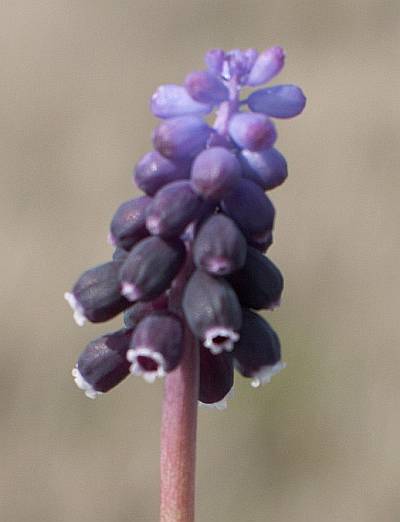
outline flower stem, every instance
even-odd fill
[[[184,356],[178,368],[166,376],[165,383],[161,427],[161,458],[160,462],[161,486],[160,522],[194,522],[196,436],[199,375],[199,353],[197,342],[187,327],[185,327],[184,344],[185,342]],[[191,271],[191,257],[189,251],[187,264],[177,279],[175,288],[171,292],[170,307],[181,313],[180,306],[183,289]]]

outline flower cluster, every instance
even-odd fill
[[[134,170],[134,182],[146,194],[122,203],[111,220],[109,240],[115,248],[112,260],[85,272],[65,297],[73,309],[76,323],[107,321],[124,311],[124,328],[92,341],[82,353],[73,372],[77,384],[90,397],[108,391],[131,373],[151,381],[175,369],[180,363],[184,349],[183,332],[187,326],[200,343],[200,403],[220,405],[232,388],[234,368],[245,377],[250,377],[254,386],[267,381],[283,367],[278,337],[269,324],[253,310],[270,309],[278,305],[283,287],[283,278],[278,268],[263,254],[271,244],[275,212],[273,204],[264,192],[279,186],[287,177],[287,165],[284,157],[274,146],[278,134],[271,118],[290,118],[300,113],[306,104],[301,88],[293,85],[279,85],[255,90],[241,99],[242,88],[261,86],[275,77],[283,67],[285,55],[281,47],[273,47],[259,53],[255,49],[224,51],[217,48],[205,55],[206,70],[190,73],[182,85],[161,85],[151,99],[151,111],[162,121],[153,134],[153,150],[140,159]],[[171,299],[178,282],[183,287],[181,306],[171,306]],[[213,112],[215,116],[213,124],[208,123]],[[182,282],[182,273],[189,274]]]

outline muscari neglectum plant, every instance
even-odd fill
[[[161,437],[161,522],[192,522],[194,518],[194,480],[197,403],[223,407],[233,385],[235,369],[255,386],[266,382],[283,367],[278,336],[268,323],[255,310],[270,310],[279,304],[284,280],[277,266],[264,254],[271,244],[275,212],[273,204],[265,193],[283,183],[288,174],[285,157],[274,146],[278,136],[272,118],[291,118],[303,111],[306,99],[300,88],[294,85],[279,85],[258,89],[244,97],[241,89],[261,86],[274,78],[284,66],[285,53],[281,47],[273,47],[259,53],[254,49],[228,51],[213,49],[205,55],[206,70],[190,73],[182,85],[161,85],[151,98],[151,111],[162,121],[153,134],[154,149],[139,160],[134,171],[134,183],[146,194],[121,203],[111,220],[109,241],[115,248],[112,260],[85,271],[65,297],[73,309],[76,322],[82,326],[86,320],[96,323],[106,321],[123,312],[124,326],[118,331],[106,334],[89,343],[79,357],[73,372],[76,384],[91,398],[107,392],[131,374],[143,376],[149,382],[165,376]],[[215,120],[210,124],[204,118],[214,112]]]

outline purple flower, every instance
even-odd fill
[[[153,149],[142,157],[135,166],[134,183],[146,194],[123,202],[112,217],[109,239],[115,249],[112,261],[86,271],[66,296],[78,323],[107,321],[124,311],[125,328],[92,341],[83,352],[73,372],[76,383],[91,397],[110,390],[130,373],[152,380],[178,368],[184,354],[184,334],[187,329],[198,342],[200,365],[199,402],[220,407],[232,389],[234,366],[243,376],[252,378],[254,386],[265,382],[282,367],[279,339],[268,323],[250,309],[271,309],[278,304],[283,288],[283,277],[278,268],[262,254],[272,243],[275,208],[265,192],[282,184],[288,176],[285,157],[274,147],[278,135],[272,118],[291,118],[304,109],[306,99],[300,88],[294,85],[262,86],[276,76],[284,67],[285,53],[281,47],[275,46],[258,53],[255,49],[211,50],[205,54],[206,69],[188,74],[182,85],[166,84],[157,88],[151,99],[151,112],[162,121],[153,133]],[[242,95],[242,88],[257,87],[248,97]]]

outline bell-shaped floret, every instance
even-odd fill
[[[162,377],[167,373],[175,369],[180,362],[183,354],[183,330],[181,321],[176,315],[169,312],[153,312],[142,319],[137,326],[132,337],[130,348],[127,354],[127,358],[131,363],[130,370],[132,374],[141,375],[149,382],[153,382],[158,377]]]
[[[202,198],[194,191],[190,182],[185,180],[170,183],[159,190],[147,210],[147,228],[152,234],[161,236],[166,238],[179,237],[190,222],[199,217],[202,213],[204,203]]]
[[[135,328],[140,321],[147,315],[152,312],[157,311],[163,311],[167,310],[168,306],[168,298],[166,294],[162,294],[162,295],[155,299],[151,301],[145,302],[140,301],[131,306],[125,311],[123,316],[124,320],[124,323],[127,328]]]
[[[201,118],[189,115],[166,120],[156,128],[153,134],[153,142],[154,146],[158,152],[167,158],[175,160],[183,160],[192,158],[205,148],[210,137],[213,131]]]
[[[226,400],[233,387],[234,378],[232,354],[225,351],[215,355],[208,349],[200,345],[200,371],[199,394],[199,400],[202,404],[215,407],[218,409],[222,409],[226,408]]]
[[[194,100],[183,86],[169,84],[159,86],[151,99],[151,110],[156,117],[163,118],[169,118],[193,114],[196,115],[204,115],[212,111],[212,106]]]
[[[250,109],[257,113],[263,113],[269,116],[279,118],[290,118],[302,113],[306,103],[306,98],[300,88],[294,85],[279,85],[255,91],[248,98],[247,102]]]
[[[75,382],[79,388],[85,391],[86,396],[93,399],[98,395],[108,391],[118,384],[129,375],[129,369],[130,365],[126,357],[132,334],[132,329],[122,329],[122,330],[102,336],[89,343],[80,356],[75,367],[72,372]]]
[[[238,333],[241,323],[241,311],[238,299],[231,286],[223,278],[215,278],[200,270],[196,270],[191,277],[185,289],[183,300],[183,308],[187,322],[193,334],[202,341],[205,347],[211,350],[212,354],[218,354],[225,350],[230,352],[238,338]]]
[[[193,256],[196,267],[202,269],[214,275],[224,275],[229,274],[241,268],[244,264],[246,257],[246,251],[247,247],[245,238],[238,228],[231,219],[222,214],[215,214],[207,219],[201,227],[196,236],[193,248]]]
[[[272,147],[276,140],[277,136],[276,130],[274,124],[268,117],[263,114],[244,112],[234,114],[229,123],[229,133],[233,140],[240,148],[244,148],[253,151],[259,151]]]
[[[206,104],[215,104],[220,103],[228,99],[229,95],[229,90],[218,77],[208,71],[198,71],[189,74],[185,80],[185,86],[190,96],[198,102]]]
[[[250,86],[257,86],[268,82],[278,74],[284,66],[285,54],[283,48],[278,46],[276,46],[265,50],[259,54],[247,78],[246,84]]]
[[[110,229],[110,237],[113,244],[122,248],[128,250],[139,241],[149,235],[146,225],[146,210],[151,202],[151,198],[147,196],[137,197],[121,204],[115,213],[112,219]]]
[[[270,325],[261,317],[256,313],[243,308],[243,323],[240,332],[240,339],[236,344],[233,354],[235,367],[243,377],[252,378],[252,386],[257,388],[260,384],[269,383],[272,377],[286,366],[281,361],[281,352],[279,339],[277,335]]]
[[[238,184],[222,202],[222,208],[227,215],[232,218],[247,238],[251,240],[255,235],[264,234],[273,228],[275,212],[273,204],[270,200],[264,193],[263,189],[258,185],[247,179],[241,179]]]
[[[134,301],[141,300],[146,301],[153,300],[168,289],[172,281],[180,270],[185,258],[185,246],[181,240],[168,241],[164,240],[157,236],[153,236],[145,239],[138,243],[132,250],[123,264],[120,270],[119,275],[122,286],[122,293],[130,301]]]
[[[283,155],[276,148],[271,148],[264,151],[257,152],[251,151],[245,149],[241,151],[239,157],[243,170],[243,176],[260,185],[265,190],[270,190],[282,184],[287,177],[287,164]]]
[[[212,147],[201,152],[195,159],[192,166],[191,177],[193,186],[197,192],[207,199],[216,201],[225,197],[235,186],[238,182],[241,176],[241,166],[236,156],[225,148],[221,147]]]
[[[283,276],[277,266],[269,259],[260,252],[254,248],[248,246],[246,261],[243,268],[229,276],[229,281],[236,293],[242,306],[254,309],[273,309],[279,305],[284,284]]]
[[[95,267],[88,270],[82,274],[74,286],[71,293],[68,292],[63,295],[74,311],[74,318],[77,324],[81,326],[85,323],[86,319],[94,323],[106,321],[112,318],[131,305],[121,294],[121,285],[118,276],[121,263],[112,261]]]
[[[148,195],[153,196],[161,188],[165,185],[172,182],[190,177],[190,161],[173,161],[165,157],[156,151],[151,151],[143,156],[136,166],[134,174],[134,179],[138,187]]]

